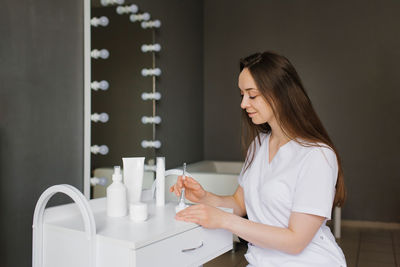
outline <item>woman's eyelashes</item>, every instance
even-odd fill
[[[240,98],[242,98],[246,95],[244,94],[248,95],[248,98],[250,99],[254,99],[259,95],[255,94],[255,92],[251,92],[252,95],[251,96],[249,92],[246,92],[246,93],[241,90],[240,91]]]
[[[249,95],[249,97],[248,95],[249,99],[254,99],[258,96],[257,95],[253,96]],[[244,96],[244,95],[242,92],[240,95],[240,98],[243,98]]]

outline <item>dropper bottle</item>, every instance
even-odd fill
[[[122,178],[120,166],[114,166],[114,173],[112,176],[113,183],[107,188],[107,215],[111,217],[122,217],[127,215],[127,191],[126,187],[122,182]]]

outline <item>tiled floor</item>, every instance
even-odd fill
[[[342,237],[338,242],[342,249],[346,257],[348,267],[400,267],[400,230],[385,230],[379,229],[357,228],[342,228]]]
[[[342,227],[342,238],[338,242],[345,255],[348,267],[400,267],[400,230],[390,230],[348,227]],[[243,244],[237,244],[235,253],[228,252],[204,265],[204,267],[217,267],[221,266],[228,267],[243,267],[247,265],[247,262],[244,257],[247,250],[247,246]]]

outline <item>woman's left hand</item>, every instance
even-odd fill
[[[227,217],[231,214],[209,205],[203,204],[199,204],[188,207],[176,214],[176,219],[181,220],[187,222],[192,222],[200,225],[206,228],[224,228],[223,223],[227,221]]]

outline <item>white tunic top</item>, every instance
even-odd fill
[[[345,258],[341,249],[336,243],[331,231],[326,225],[326,221],[331,218],[331,211],[335,193],[335,187],[338,171],[338,167],[335,153],[330,148],[313,146],[305,147],[292,140],[280,147],[273,159],[269,164],[269,135],[261,134],[261,145],[257,145],[252,163],[246,172],[243,168],[239,178],[239,183],[244,191],[245,204],[249,220],[268,225],[287,228],[291,212],[297,212],[317,215],[327,218],[309,244],[300,254],[294,255],[275,250],[259,247],[249,243],[246,258],[250,266],[265,267],[311,267],[315,266],[334,267],[346,266]]]

